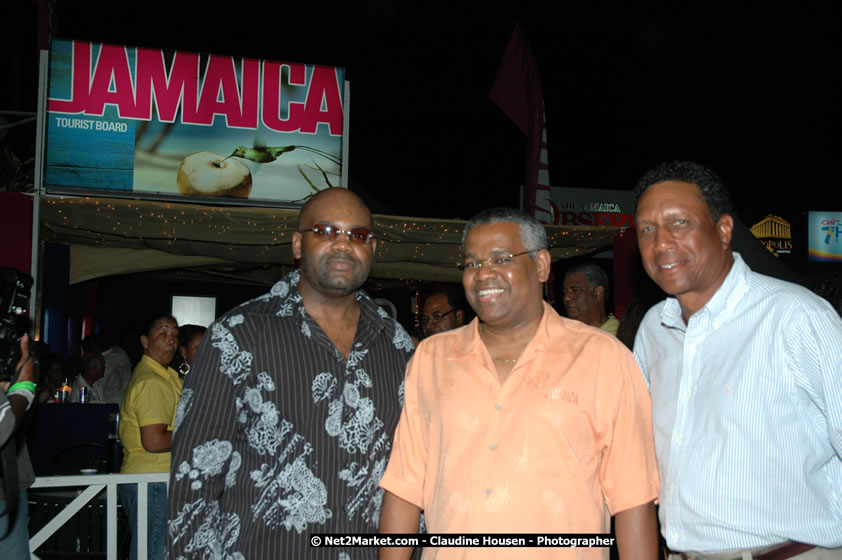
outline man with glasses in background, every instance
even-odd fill
[[[657,536],[653,500],[657,496],[658,486],[648,393],[632,355],[618,340],[604,332],[559,316],[541,297],[551,265],[545,230],[535,219],[517,210],[491,209],[476,215],[466,226],[463,238],[463,288],[477,318],[464,328],[446,332],[422,341],[407,368],[404,406],[393,449],[381,486],[386,490],[380,524],[381,533],[411,533],[418,527],[419,512],[423,509],[428,533],[533,533],[608,533],[605,511],[615,515],[620,560],[656,560]],[[518,549],[517,557],[603,559],[605,548],[532,548]],[[465,558],[513,558],[511,548],[424,548],[424,555]],[[412,549],[382,547],[380,558],[408,558]]]
[[[464,309],[465,305],[463,291],[459,288],[449,286],[437,289],[429,294],[424,301],[421,323],[423,333],[425,338],[437,333],[444,332],[463,326],[466,318]]]
[[[401,408],[405,367],[413,348],[408,334],[360,289],[371,269],[376,244],[370,211],[358,197],[344,188],[325,190],[310,199],[301,210],[298,231],[292,234],[292,251],[302,265],[274,285],[270,292],[231,310],[208,328],[183,389],[175,428],[168,516],[169,558],[375,558],[375,548],[311,548],[309,533],[375,533],[383,497],[378,485],[391,449],[393,433]]]

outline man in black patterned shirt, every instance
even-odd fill
[[[343,188],[320,192],[304,205],[291,246],[302,267],[275,284],[269,293],[229,311],[209,328],[185,384],[176,418],[168,510],[168,558],[228,558],[242,560],[288,558],[375,558],[375,548],[310,548],[310,533],[375,533],[383,497],[377,484],[386,466],[402,404],[404,369],[413,349],[409,335],[360,289],[371,269],[375,245],[370,211],[357,196]]]

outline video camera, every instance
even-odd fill
[[[20,344],[21,337],[29,331],[30,323],[27,313],[33,280],[31,276],[11,268],[0,267],[0,382],[13,381],[16,376],[15,371],[16,366],[21,357]]]

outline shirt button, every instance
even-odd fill
[[[498,411],[502,410],[502,405],[498,403],[499,404],[495,404],[495,409]]]
[[[673,531],[672,533],[672,537],[674,540],[678,540],[679,536],[679,534],[677,531]]]
[[[685,399],[689,399],[691,395],[691,391],[690,390],[686,390],[684,393],[684,397]]]
[[[489,446],[489,449],[493,451],[497,449],[497,446],[494,444],[493,444]]]
[[[677,445],[679,446],[683,445],[684,441],[684,439],[682,435],[679,435],[676,439]]]
[[[492,491],[491,488],[486,488],[485,491],[485,492],[488,496]]]
[[[673,493],[675,489],[673,483],[671,483],[668,485],[668,489],[670,493]]]

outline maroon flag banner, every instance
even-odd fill
[[[549,178],[544,103],[538,67],[534,54],[528,41],[520,26],[516,25],[499,67],[489,96],[527,136],[528,140],[526,171],[524,183],[525,193],[525,210],[543,223],[551,223],[553,218],[550,202]]]

